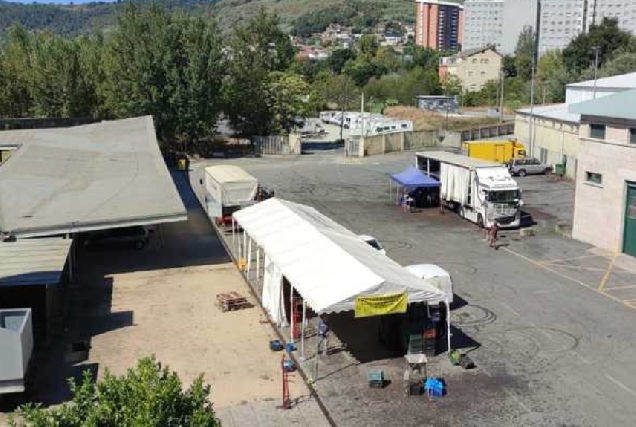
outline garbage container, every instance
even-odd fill
[[[555,164],[554,173],[559,176],[564,176],[565,174],[565,168],[566,170],[565,164]]]

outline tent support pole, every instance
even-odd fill
[[[235,232],[235,221],[233,215],[232,217],[231,223],[232,229],[232,248],[235,252],[236,251],[236,247]]]
[[[251,268],[252,248],[252,241],[251,236],[248,241],[247,252],[247,256],[246,267],[247,271],[246,272],[246,276],[249,284],[250,280]]]
[[[449,299],[445,300],[446,309],[447,337],[447,350],[450,355],[451,349],[451,341],[450,320],[450,305],[448,300]]]
[[[260,248],[257,244],[256,247],[256,289],[259,290],[260,282]]]
[[[302,315],[301,334],[301,354],[300,359],[304,361],[305,359],[305,340],[306,318],[306,303],[303,297],[303,311]]]
[[[294,341],[294,303],[294,298],[293,293],[294,295],[294,289],[292,285],[290,283],[290,312],[289,310],[290,316],[290,340],[289,342],[293,343]]]
[[[247,243],[247,234],[244,230],[243,233],[243,249],[242,258],[244,263],[246,261],[247,253],[246,255]],[[243,266],[243,270],[245,270],[245,266]]]

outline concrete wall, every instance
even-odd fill
[[[517,114],[515,118],[514,134],[516,139],[524,144],[531,156],[540,159],[541,157],[541,147],[547,151],[547,156],[546,161],[553,166],[562,163],[567,160],[566,176],[572,179],[575,178],[577,167],[577,159],[580,153],[579,130],[579,126],[575,124],[546,119],[535,118],[534,123],[533,137],[534,143],[530,154],[528,116]],[[566,159],[562,158],[566,155]]]
[[[600,143],[586,138],[581,138],[581,152],[579,158],[579,172],[577,177],[573,228],[572,237],[605,249],[618,252],[622,252],[626,190],[626,181],[636,182],[636,146],[630,146],[623,144]],[[586,182],[586,171],[603,174],[601,185]]]
[[[437,131],[410,131],[406,132],[399,132],[372,136],[360,137],[357,155],[361,157],[383,154],[391,152],[397,152],[437,146],[439,142]],[[348,155],[356,156],[356,153],[348,153]],[[352,149],[347,151],[353,151]]]

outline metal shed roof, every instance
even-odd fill
[[[597,79],[596,84],[596,88],[606,88],[627,89],[636,87],[636,72],[629,73],[620,75]],[[584,88],[593,89],[595,85],[594,80],[585,81],[573,83],[566,85],[566,88]]]
[[[589,116],[595,116],[631,120],[636,120],[636,89],[633,89],[605,97],[574,104],[570,106],[570,110],[579,114]]]
[[[568,104],[563,103],[561,104],[543,106],[535,106],[532,110],[532,114],[530,108],[526,108],[517,110],[516,113],[524,115],[532,115],[535,117],[547,119],[574,124],[578,124],[580,121],[580,115],[570,111]]]
[[[186,220],[186,211],[164,162],[158,146],[152,116],[147,116],[67,128],[7,131],[0,132],[0,144],[21,146],[0,169],[0,230],[19,236],[45,236],[97,229]]]
[[[51,285],[59,283],[66,261],[72,240],[60,238],[41,238],[37,239],[21,239],[11,242],[0,242],[0,287],[9,286],[32,285]]]

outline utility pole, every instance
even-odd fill
[[[529,126],[529,142],[528,140],[530,156],[534,155],[534,105],[535,81],[535,76],[538,52],[539,44],[540,25],[541,7],[541,0],[537,0],[537,10],[535,30],[535,38],[533,48],[531,66],[531,79],[530,112],[530,116],[528,124]]]
[[[505,80],[505,75],[503,67],[503,63],[502,61],[502,66],[500,70],[501,81],[500,96],[499,108],[500,116],[500,122],[504,122],[504,102]]]
[[[593,97],[593,99],[596,99],[597,84],[598,74],[598,70],[599,52],[600,48],[597,46],[595,46],[591,48],[594,50],[595,54],[594,76]]]

